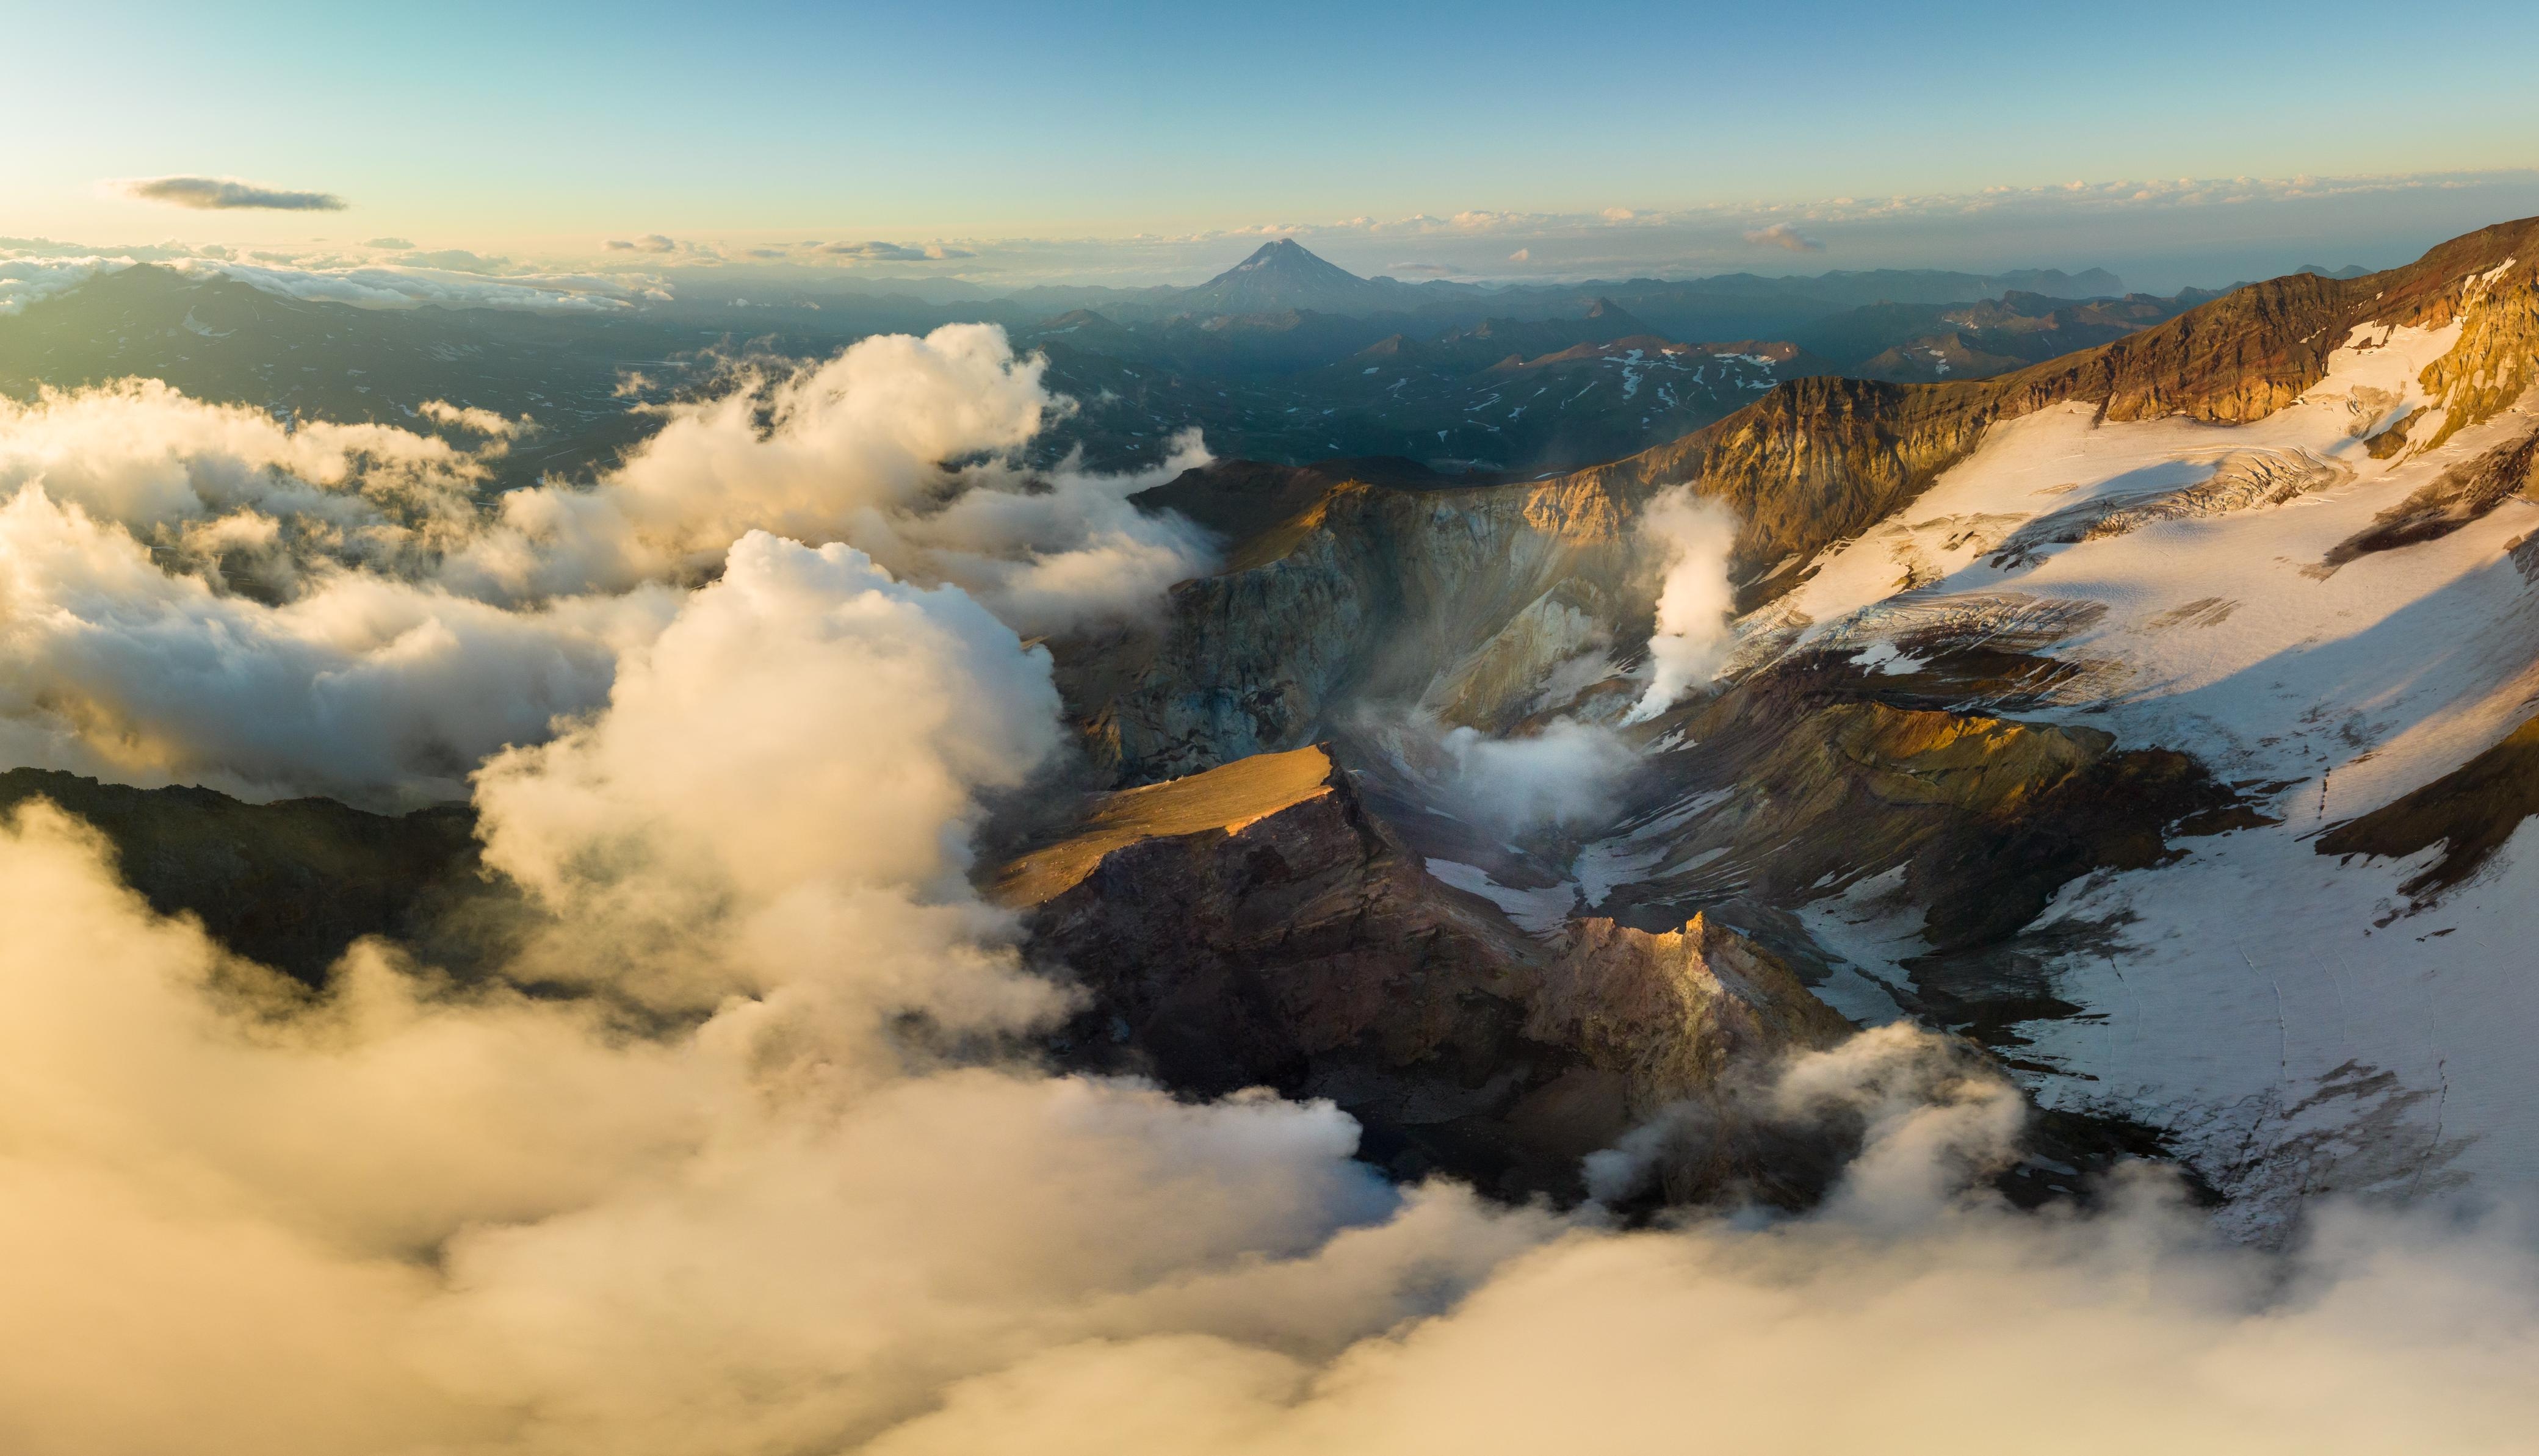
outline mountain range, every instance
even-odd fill
[[[1174,432],[1196,425],[1219,453],[1302,465],[1322,458],[1395,455],[1461,473],[1534,474],[1624,455],[1711,423],[1779,381],[1824,372],[1902,380],[1978,377],[2103,341],[2201,300],[2065,300],[2117,280],[2105,275],[1867,273],[1508,289],[1358,278],[1282,240],[1196,289],[1038,299],[941,303],[866,295],[732,297],[732,281],[685,280],[676,301],[576,315],[438,307],[385,311],[292,296],[243,281],[145,265],[106,274],[0,319],[0,389],[16,394],[134,376],[161,378],[195,396],[250,403],[284,416],[406,423],[422,399],[444,398],[540,424],[500,468],[507,485],[595,469],[639,436],[648,419],[623,407],[711,382],[737,361],[795,363],[825,356],[860,337],[971,320],[995,322],[1049,358],[1051,384],[1084,406],[1041,443],[1046,460],[1075,450],[1105,467],[1151,463]]]

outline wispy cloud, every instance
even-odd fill
[[[179,175],[120,181],[114,185],[124,196],[197,210],[339,211],[349,204],[333,193],[280,188],[231,178]]]
[[[971,251],[938,243],[910,245],[881,242],[847,243],[841,242],[826,244],[819,250],[828,254],[869,261],[929,261],[975,257]]]
[[[635,251],[651,253],[668,253],[676,250],[678,243],[666,235],[651,234],[632,240],[611,240],[606,243],[606,248],[613,251]]]
[[[1824,246],[1822,242],[1804,236],[1790,224],[1784,222],[1746,232],[1742,235],[1747,243],[1802,253],[1822,251]]]

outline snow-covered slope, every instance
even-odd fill
[[[2428,903],[2399,889],[2439,848],[2400,861],[2317,854],[2318,835],[2458,768],[2531,717],[2539,697],[2539,505],[2525,491],[2539,391],[2441,441],[2388,450],[2383,432],[2421,408],[2409,436],[2437,439],[2441,404],[2425,383],[2464,334],[2458,317],[2442,328],[2357,326],[2299,402],[2249,424],[2104,421],[2089,403],[2058,404],[2000,425],[1907,509],[1819,556],[1805,583],[1742,622],[1739,672],[1834,650],[1886,676],[1910,677],[1938,644],[1957,648],[2008,628],[2023,649],[2061,667],[2023,717],[2103,728],[2125,746],[2179,748],[2260,798],[2278,822],[2194,841],[2170,864],[2071,882],[2023,939],[2072,1012],[2020,1024],[2021,1060],[2045,1103],[2119,1112],[2164,1129],[2250,1221],[2277,1218],[2291,1202],[2329,1190],[2539,1180],[2539,835],[2524,825],[2475,876]],[[1923,948],[1912,927],[1860,893],[1816,902],[1802,916],[1817,938],[1876,979],[1904,983],[1898,963]],[[2406,511],[2486,473],[2518,468],[2485,513],[2432,538],[2373,544]]]

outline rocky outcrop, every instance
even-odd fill
[[[1700,1094],[1734,1070],[1840,1039],[1848,1023],[1811,996],[1790,969],[1726,927],[1702,920],[1659,936],[1593,919],[1547,940],[1521,933],[1494,904],[1437,881],[1318,746],[1109,796],[1074,831],[1026,852],[995,878],[998,895],[1024,912],[1035,957],[1063,965],[1088,998],[1059,1046],[1073,1065],[1148,1074],[1177,1088],[1211,1095],[1262,1083],[1291,1095],[1330,1097],[1366,1126],[1369,1155],[1405,1174],[1442,1168],[1503,1193],[1577,1192],[1577,1160],[1670,1101]]]
[[[2339,824],[2312,842],[2318,854],[2404,859],[2440,845],[2439,856],[2399,887],[2422,909],[2476,873],[2539,807],[2539,718],[2533,718],[2456,770],[2357,818]]]
[[[2487,515],[2514,494],[2539,500],[2539,425],[2522,435],[2443,472],[2377,517],[2371,526],[2332,548],[2320,565],[2331,570],[2370,553],[2396,549],[2444,536]]]
[[[1744,1068],[1765,1065],[1793,1049],[1828,1047],[1851,1034],[1849,1023],[1808,992],[1789,967],[1735,931],[1697,913],[1681,930],[1649,935],[1602,918],[1580,921],[1537,982],[1528,1009],[1525,1031],[1537,1040],[1577,1049],[1590,1066],[1620,1078],[1631,1113],[1644,1118],[1670,1103],[1704,1094]]]
[[[1938,951],[1975,948],[2007,936],[2039,914],[2060,886],[2094,868],[2142,868],[2170,857],[2169,837],[2253,823],[2233,794],[2185,755],[2155,749],[2118,751],[2100,730],[1910,707],[1842,696],[1846,681],[1782,679],[1744,683],[1683,719],[1684,746],[1657,755],[1639,792],[1643,818],[1667,825],[1650,867],[1605,908],[1616,918],[1648,928],[1678,923],[1689,908],[1731,900],[1786,910],[1898,869],[1896,892],[1923,911],[1924,937]]]

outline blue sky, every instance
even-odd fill
[[[2539,6],[2496,4],[1869,4],[1865,3],[1333,5],[1284,1],[1244,5],[860,5],[13,6],[4,23],[15,60],[0,111],[23,144],[0,156],[0,235],[243,242],[396,234],[438,244],[558,248],[617,236],[1112,237],[1475,211],[1575,215],[2135,179],[2481,172],[2539,164]],[[341,193],[354,208],[331,216],[184,213],[103,193],[101,180],[173,173],[227,175]],[[2406,231],[2393,201],[2350,206],[2355,237]],[[2093,225],[2080,217],[2055,242],[2085,252]]]

